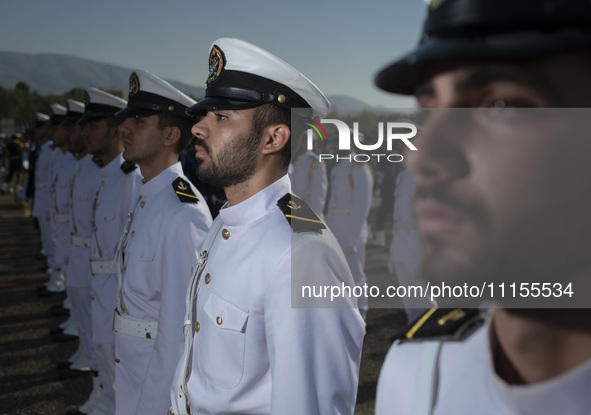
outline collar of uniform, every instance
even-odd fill
[[[155,194],[159,192],[163,189],[167,187],[171,187],[171,183],[179,176],[184,176],[182,169],[181,163],[177,162],[163,171],[153,178],[147,182],[142,184],[140,190],[140,195],[143,197],[148,197]]]
[[[255,221],[266,215],[269,211],[274,210],[280,211],[276,204],[278,200],[287,193],[291,192],[291,183],[287,175],[281,178],[246,200],[236,205],[232,206],[224,205],[220,211],[224,224],[231,226],[242,226]]]
[[[78,165],[81,166],[86,165],[92,162],[92,160],[93,156],[90,154],[88,154],[86,155],[80,159],[77,160]]]
[[[50,148],[52,144],[52,140],[49,140],[47,141],[41,145],[41,149],[42,151],[45,150],[50,149]]]
[[[103,167],[99,170],[99,175],[102,177],[108,177],[115,173],[118,170],[120,170],[120,167],[124,160],[121,152],[119,155],[115,157],[112,161]]]

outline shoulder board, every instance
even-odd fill
[[[133,171],[137,168],[137,165],[134,163],[129,161],[125,161],[121,166],[121,170],[126,174],[128,174]]]
[[[277,202],[278,207],[280,208],[286,219],[291,226],[293,231],[297,233],[302,232],[314,232],[321,233],[321,230],[327,228],[324,224],[312,209],[307,204],[307,203],[291,194],[287,193]]]
[[[475,308],[458,308],[454,309],[444,308],[434,308],[429,310],[411,324],[407,329],[400,341],[427,341],[431,340],[448,341],[461,340],[467,337],[477,328],[484,323],[485,315],[485,311]]]
[[[104,165],[103,160],[96,156],[93,156],[92,160],[96,165],[100,167],[104,167]]]
[[[192,190],[190,183],[180,177],[178,177],[172,184],[174,190],[181,202],[188,203],[198,203],[199,200]]]

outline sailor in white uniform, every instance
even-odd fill
[[[268,52],[239,39],[221,38],[211,46],[206,98],[188,110],[190,114],[204,117],[195,127],[199,178],[223,186],[229,200],[220,211],[207,238],[187,296],[186,337],[185,351],[177,369],[171,393],[172,407],[169,413],[218,414],[224,413],[273,414],[353,414],[356,396],[360,355],[364,332],[363,323],[354,298],[337,301],[338,308],[331,307],[329,298],[302,303],[300,283],[327,283],[352,287],[353,281],[337,242],[325,225],[305,202],[292,195],[287,170],[289,164],[290,108],[310,107],[315,116],[326,116],[330,107],[324,95],[298,71]],[[326,308],[313,308],[321,304]]]
[[[321,163],[317,154],[310,150],[306,150],[306,140],[302,139],[298,148],[298,153],[294,155],[290,171],[290,176],[293,192],[307,203],[313,211],[317,213],[320,218],[324,217],[323,213],[327,197],[328,183],[328,179],[325,164]]]
[[[38,155],[35,165],[35,178],[33,198],[33,207],[32,214],[38,221],[41,237],[42,249],[41,254],[45,256],[45,251],[46,237],[43,235],[47,232],[40,229],[46,225],[41,213],[43,209],[35,204],[35,199],[40,201],[45,197],[47,200],[49,193],[47,178],[49,166],[48,152],[52,142],[49,139],[49,130],[50,116],[37,111],[36,115],[37,119],[37,124],[34,131],[34,137]],[[42,225],[42,220],[44,221]]]
[[[376,77],[377,86],[390,92],[416,96],[421,107],[430,108],[419,135],[412,141],[418,151],[406,151],[405,162],[415,178],[416,190],[413,206],[423,254],[421,275],[433,285],[487,287],[477,296],[492,302],[484,323],[478,328],[478,310],[436,308],[424,314],[390,350],[379,377],[375,414],[484,415],[583,415],[591,413],[591,312],[589,308],[591,257],[587,254],[591,241],[591,195],[588,190],[591,179],[589,128],[591,97],[590,55],[591,39],[591,3],[583,0],[572,0],[566,3],[505,0],[431,0],[421,40],[416,49],[384,68]]]
[[[70,137],[70,150],[79,156],[72,186],[72,203],[70,223],[71,233],[71,240],[69,260],[66,274],[69,295],[78,315],[80,345],[87,362],[88,367],[96,373],[99,368],[96,362],[95,350],[92,342],[91,287],[90,249],[92,236],[93,210],[94,199],[100,183],[98,178],[100,170],[98,159],[88,152],[87,141],[87,136],[95,123],[112,116],[127,103],[119,98],[95,88],[87,88],[85,92],[85,109],[81,119],[76,122],[82,130],[78,137]],[[93,388],[89,399],[79,408],[79,412],[89,414],[98,404],[102,390],[98,376],[93,376]]]
[[[51,190],[53,185],[54,171],[54,156],[62,154],[60,150],[54,147],[53,140],[59,125],[65,118],[67,109],[59,104],[51,104],[52,114],[48,124],[47,141],[43,144],[37,164],[37,171],[36,175],[37,187],[33,213],[39,220],[39,224],[43,248],[47,258],[49,278],[45,285],[48,292],[62,292],[65,288],[61,272],[58,268],[55,262],[55,243],[52,218],[52,201]]]
[[[331,170],[330,185],[330,197],[326,219],[327,224],[334,234],[344,252],[356,285],[362,287],[368,281],[364,270],[366,255],[366,245],[368,238],[368,219],[371,207],[373,191],[373,174],[369,163],[358,162],[354,161],[355,152],[339,152],[341,158]],[[361,314],[365,318],[368,308],[368,300],[367,296],[361,296],[358,301]]]
[[[461,415],[477,414],[482,415],[545,415],[565,413],[576,415],[587,414],[591,406],[591,398],[588,392],[588,386],[591,381],[591,360],[553,379],[543,382],[528,384],[522,382],[511,384],[497,374],[495,366],[499,358],[499,343],[491,323],[492,314],[485,318],[473,309],[433,309],[425,315],[425,320],[417,322],[407,333],[410,338],[397,341],[388,353],[382,368],[377,391],[376,414],[406,414]]]
[[[92,224],[93,230],[90,249],[91,289],[92,340],[94,346],[102,389],[102,396],[99,405],[101,410],[109,414],[115,414],[115,396],[113,386],[115,374],[113,316],[116,305],[118,281],[115,256],[123,228],[136,200],[141,179],[139,170],[135,164],[124,160],[122,155],[123,145],[118,127],[123,120],[112,116],[92,123],[87,133],[89,152],[99,159],[104,166],[100,168],[98,176],[99,184],[97,191],[93,198]],[[121,100],[121,109],[127,103]]]
[[[123,240],[119,260],[120,276],[117,309],[114,317],[116,366],[115,386],[116,398],[116,415],[158,415],[166,413],[169,407],[169,390],[166,386],[172,384],[175,367],[182,353],[184,342],[182,323],[185,311],[183,299],[186,294],[192,270],[212,221],[211,213],[203,197],[183,174],[179,156],[192,140],[191,128],[194,120],[184,111],[196,102],[156,75],[137,69],[131,74],[129,100],[126,108],[116,115],[127,119],[120,127],[125,149],[123,155],[125,159],[138,164],[142,173],[143,180],[139,189],[140,197],[135,203]]]
[[[408,169],[404,168],[396,177],[394,192],[393,232],[388,265],[390,272],[395,272],[399,285],[404,286],[419,286],[426,287],[426,282],[419,276],[421,256],[421,247],[412,212],[412,199],[415,191],[414,178]],[[435,305],[423,296],[404,296],[403,301],[409,324],[415,320],[426,311]]]

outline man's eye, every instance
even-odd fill
[[[215,114],[219,121],[220,120],[224,120],[228,118],[225,114],[219,113],[215,113]]]

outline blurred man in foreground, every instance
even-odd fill
[[[375,79],[379,87],[394,93],[414,94],[422,108],[444,108],[431,110],[415,143],[418,151],[407,154],[407,162],[416,179],[414,210],[424,251],[423,274],[432,284],[486,284],[488,297],[494,305],[479,328],[477,311],[465,309],[434,309],[425,314],[389,352],[379,379],[376,414],[591,414],[591,396],[587,390],[591,380],[591,324],[589,308],[577,309],[567,307],[588,307],[591,233],[590,197],[591,169],[587,159],[591,149],[587,131],[591,101],[591,3],[577,0],[567,2],[443,0],[431,2],[421,43],[414,51],[382,70]],[[509,289],[514,282],[518,292]]]

